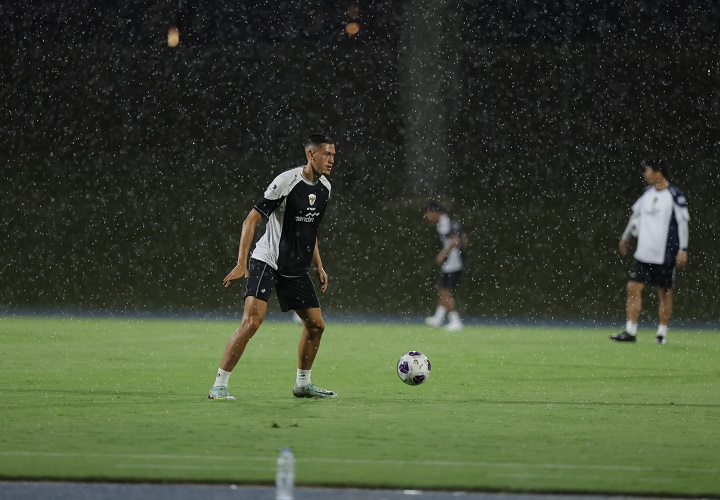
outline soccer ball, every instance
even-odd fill
[[[410,351],[399,358],[397,365],[397,372],[399,377],[405,384],[413,386],[419,385],[423,383],[429,378],[431,370],[431,365],[429,359],[423,354],[417,351]]]

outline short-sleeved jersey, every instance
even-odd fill
[[[668,189],[658,190],[653,187],[648,187],[632,207],[633,218],[637,219],[638,229],[638,236],[637,247],[634,257],[638,261],[650,264],[674,264],[676,255],[680,248],[679,224],[683,224],[686,229],[690,218],[686,199],[682,191],[674,185],[670,185]]]
[[[302,174],[303,167],[299,166],[284,172],[277,176],[266,190],[263,196],[253,207],[267,219],[266,231],[258,241],[252,253],[252,257],[265,262],[278,271],[280,275],[290,277],[300,276],[307,273],[311,264],[318,231],[330,197],[331,187],[329,182],[323,175],[317,183],[312,183],[304,178]]]
[[[459,222],[451,219],[447,214],[442,214],[436,226],[439,239],[444,248],[447,248],[451,243],[454,236],[462,237],[462,230]],[[447,258],[441,267],[442,273],[449,273],[459,271],[464,269],[464,264],[462,256],[462,250],[461,246],[456,246],[450,252]]]

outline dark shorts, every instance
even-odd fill
[[[668,290],[672,289],[675,281],[675,265],[671,264],[648,264],[635,260],[629,273],[629,280],[649,284],[653,284]]]
[[[254,259],[250,259],[248,270],[249,275],[246,286],[245,297],[252,296],[267,302],[273,289],[276,289],[279,303],[282,311],[316,308],[320,307],[319,300],[312,280],[308,274],[298,277],[283,277],[267,263]]]
[[[455,290],[459,286],[462,274],[462,270],[449,273],[441,273],[438,283],[438,288],[445,289]]]

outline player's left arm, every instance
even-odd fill
[[[317,238],[316,239],[313,255],[313,262],[316,268],[317,275],[320,285],[321,292],[324,294],[328,287],[328,276],[325,271],[323,267],[320,255],[318,243]]]
[[[688,259],[689,229],[689,221],[690,217],[686,197],[681,193],[674,201],[676,202],[673,204],[674,216],[678,225],[679,250],[676,256],[676,267],[681,268],[687,265]]]

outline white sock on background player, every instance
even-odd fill
[[[437,322],[440,322],[444,320],[447,313],[447,309],[443,306],[437,306],[433,319]]]
[[[625,331],[629,334],[633,336],[637,336],[638,324],[630,321],[627,321],[625,327]]]

